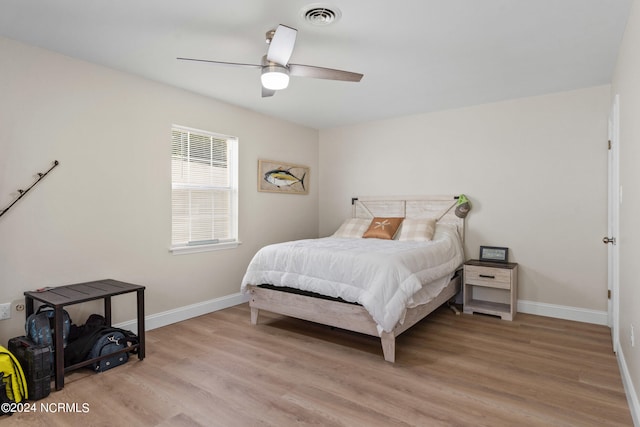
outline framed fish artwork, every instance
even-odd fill
[[[308,194],[309,186],[309,167],[281,162],[268,160],[258,160],[258,191],[267,192],[298,194]]]

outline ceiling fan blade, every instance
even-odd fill
[[[288,67],[291,76],[305,77],[334,80],[358,82],[363,78],[363,74],[340,70],[320,67],[297,64],[289,64]]]
[[[297,33],[296,29],[282,25],[279,25],[277,28],[268,48],[267,57],[268,61],[276,63],[281,65],[286,66],[292,54],[295,44]]]
[[[235,63],[218,61],[199,59],[178,57],[177,59],[180,60],[211,63],[216,64],[230,66],[238,66],[256,68],[261,69],[262,65],[257,64]]]
[[[268,89],[263,86],[262,87],[262,97],[269,97],[273,96],[276,92],[275,90]]]

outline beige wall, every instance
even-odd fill
[[[480,244],[510,247],[510,260],[520,263],[519,284],[519,300],[607,312],[607,251],[601,240],[607,229],[607,156],[606,145],[610,87],[602,86],[589,89],[509,101],[469,108],[392,119],[320,131],[320,235],[331,234],[350,213],[350,199],[354,196],[441,194],[465,193],[472,201],[473,208],[467,219],[466,252],[467,258],[477,258]]]
[[[258,248],[270,242],[317,236],[318,222],[318,132],[136,77],[0,38],[0,208],[12,201],[17,189],[29,186],[36,172],[46,170],[55,158],[61,164],[6,214],[0,218],[0,303],[21,301],[23,292],[47,285],[59,285],[105,278],[111,278],[147,285],[146,310],[149,315],[239,292],[240,281],[250,259]],[[239,137],[240,238],[243,243],[238,249],[177,256],[170,254],[170,125],[175,124],[232,135]],[[305,196],[257,193],[257,159],[274,159],[311,166],[310,194]],[[14,313],[11,320],[0,321],[0,343],[24,331],[24,313]],[[134,298],[118,297],[114,302],[114,322],[134,319]],[[83,322],[81,315],[71,310],[74,321]]]
[[[640,52],[640,4],[634,0],[619,54],[614,80],[612,94],[620,94],[620,184],[623,189],[620,210],[620,233],[618,237],[620,258],[620,280],[619,289],[620,297],[619,326],[620,349],[619,354],[624,360],[634,390],[633,399],[636,423],[640,423],[640,408],[637,403],[640,392],[640,287],[638,281],[640,274],[640,202],[640,168],[637,163],[640,158]],[[631,325],[634,325],[636,345],[632,347],[630,341]]]

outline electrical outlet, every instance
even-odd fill
[[[11,303],[3,303],[5,304],[0,304],[0,320],[10,319],[11,317]]]

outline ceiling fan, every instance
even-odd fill
[[[262,97],[269,97],[274,95],[277,90],[285,89],[288,85],[289,76],[295,76],[355,82],[359,82],[363,76],[363,74],[334,69],[298,64],[293,64],[288,62],[294,49],[297,33],[296,29],[280,24],[277,29],[266,32],[266,40],[269,45],[267,53],[262,59],[261,64],[254,64],[236,63],[199,59],[177,57],[178,60],[205,62],[223,65],[256,68],[261,69]]]

